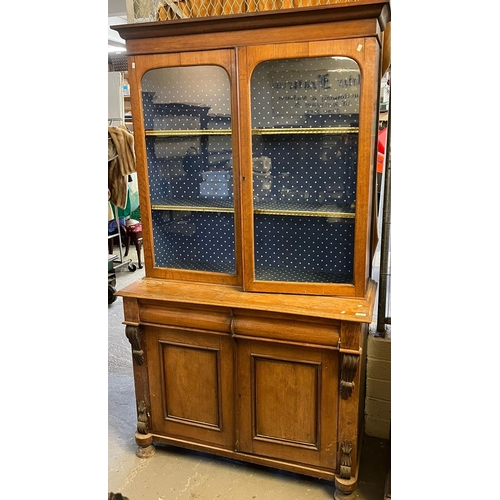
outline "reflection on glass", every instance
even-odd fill
[[[152,218],[155,260],[155,266],[160,267],[235,274],[234,209],[230,92],[228,75],[223,68],[216,66],[193,66],[155,69],[146,73],[141,80],[151,205],[153,210]]]
[[[341,57],[314,58],[267,61],[255,67],[251,80],[255,274],[257,280],[271,281],[352,283],[353,276],[354,217],[356,201],[356,182],[359,120],[360,71],[356,61]]]

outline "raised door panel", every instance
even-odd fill
[[[183,422],[187,421],[201,425],[220,429],[220,423],[218,389],[218,362],[219,350],[205,347],[181,346],[168,342],[160,341],[161,351],[161,358],[165,382],[165,413],[167,418]]]
[[[318,403],[319,363],[289,361],[256,356],[253,360],[254,365],[255,387],[255,437],[262,439],[279,440],[285,442],[317,448],[318,428]],[[274,418],[279,413],[280,418]]]
[[[239,451],[320,467],[331,470],[336,468],[337,414],[338,356],[336,351],[275,344],[264,342],[239,340],[237,349],[238,411]]]
[[[148,327],[146,337],[147,348],[150,353],[148,370],[151,387],[151,412],[152,434],[186,439],[231,448],[233,443],[233,409],[232,356],[231,340],[227,335],[209,334],[171,328]]]

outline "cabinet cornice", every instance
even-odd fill
[[[228,15],[217,17],[206,17],[179,19],[164,21],[117,25],[111,26],[124,40],[203,34],[211,34],[221,32],[229,32],[267,28],[276,28],[354,20],[377,19],[382,32],[390,19],[390,4],[385,0],[360,0],[351,2],[320,6]]]

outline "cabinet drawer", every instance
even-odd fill
[[[230,333],[231,313],[228,308],[216,307],[209,308],[195,305],[181,305],[163,302],[159,303],[152,301],[143,301],[140,306],[140,319],[142,323],[147,323],[159,325],[165,325]]]
[[[249,312],[241,310],[234,310],[233,331],[237,338],[239,336],[251,338],[272,339],[304,345],[312,344],[324,346],[330,348],[337,348],[340,332],[340,321],[334,320],[325,320],[317,318],[283,314]]]

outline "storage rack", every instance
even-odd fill
[[[117,234],[108,235],[108,240],[112,239],[118,236],[119,252],[119,260],[113,265],[115,270],[125,266],[128,266],[129,271],[133,272],[137,269],[136,265],[132,263],[132,259],[123,260],[123,253],[121,233],[120,228],[120,224],[118,212],[118,208],[113,204],[114,210],[114,216],[117,223]],[[119,124],[123,124],[123,118],[108,118],[108,126],[112,126],[115,122],[119,122]],[[108,135],[108,140],[112,140],[111,139]]]

